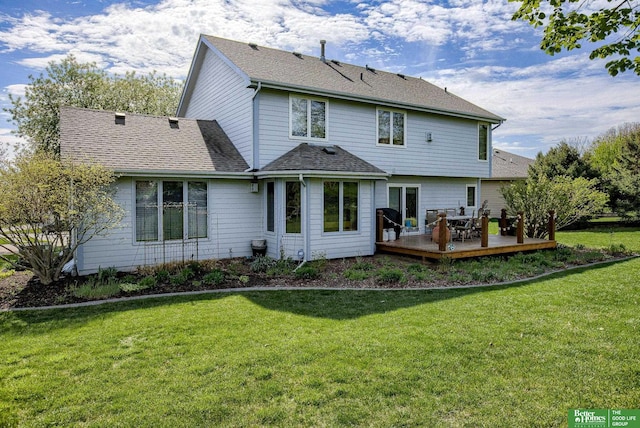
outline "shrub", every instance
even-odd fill
[[[250,267],[251,271],[258,273],[263,273],[267,272],[270,268],[274,266],[276,262],[276,260],[268,256],[259,256],[254,259],[251,263]]]
[[[361,281],[367,279],[372,276],[372,272],[370,271],[364,271],[351,268],[343,272],[343,275],[346,279],[356,281]]]
[[[398,268],[392,268],[387,267],[379,269],[376,273],[376,278],[378,283],[383,284],[387,284],[398,283],[404,281],[405,277],[403,271]]]
[[[319,278],[320,274],[316,267],[307,264],[302,266],[296,270],[295,271],[295,276],[300,279],[314,279]]]
[[[145,288],[151,288],[157,285],[157,281],[156,277],[152,276],[148,276],[143,278],[139,281],[139,285]]]
[[[108,281],[116,278],[118,272],[116,268],[114,267],[103,268],[99,267],[97,274],[97,281],[100,283],[104,283],[108,282]]]
[[[187,278],[180,273],[170,277],[170,283],[173,285],[178,286],[186,284],[188,282],[188,278]]]
[[[225,278],[225,275],[223,271],[219,269],[214,269],[214,270],[206,274],[202,279],[202,283],[206,284],[207,285],[218,285],[224,282]]]
[[[163,270],[158,270],[155,275],[156,278],[158,283],[165,283],[169,281],[170,275],[169,271],[162,269]]]
[[[93,299],[100,299],[112,297],[120,293],[120,284],[114,279],[109,279],[106,283],[102,283],[97,280],[97,277],[91,277],[84,283],[80,285],[75,284],[75,285],[71,287],[70,291],[73,296],[78,298]]]

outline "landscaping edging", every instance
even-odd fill
[[[0,309],[0,312],[13,312],[77,308],[107,304],[148,299],[212,294],[217,293],[230,293],[264,291],[288,291],[303,290],[352,291],[415,291],[426,290],[441,291],[455,289],[460,289],[505,286],[519,284],[525,282],[538,280],[562,272],[569,272],[574,270],[590,268],[601,265],[610,264],[631,260],[640,257],[640,255],[633,255],[618,259],[601,261],[588,264],[553,270],[536,276],[503,282],[459,285],[423,287],[409,287],[405,288],[391,287],[378,287],[374,288],[366,287],[306,287],[284,286],[264,286],[242,287],[206,290],[153,294],[91,301],[60,305]]]

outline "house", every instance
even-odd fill
[[[482,180],[491,177],[491,131],[504,119],[422,79],[327,59],[323,40],[317,57],[203,35],[199,40],[175,119],[65,108],[61,112],[61,155],[75,160],[100,162],[118,172],[117,198],[128,214],[121,226],[110,235],[91,240],[78,251],[77,263],[80,274],[96,271],[98,267],[114,266],[122,270],[174,260],[251,256],[251,241],[266,240],[268,256],[305,260],[372,255],[375,251],[375,210],[381,207],[393,207],[414,225],[423,225],[427,207],[464,207],[475,210]],[[404,233],[421,233],[419,226]]]
[[[533,164],[535,160],[504,151],[500,149],[493,149],[492,158],[492,168],[491,177],[481,179],[481,197],[478,199],[482,201],[488,200],[487,208],[491,211],[491,217],[500,217],[501,210],[505,207],[504,199],[500,192],[500,188],[513,182],[513,181],[526,179],[528,175],[529,166]]]

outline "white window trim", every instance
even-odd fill
[[[465,194],[465,208],[468,209],[470,208],[475,210],[477,208],[478,198],[478,192],[477,185],[475,184],[468,184],[466,185]],[[470,188],[474,188],[474,200],[475,204],[471,206],[467,205],[468,199],[467,201],[468,195],[468,189]]]
[[[389,206],[389,188],[402,188],[402,194],[404,203],[405,202],[401,208],[402,221],[404,222],[406,219],[406,188],[417,188],[417,197],[416,206],[417,214],[416,212],[417,228],[421,227],[420,226],[421,216],[421,184],[399,183],[388,183],[386,195],[387,201],[386,205]]]
[[[376,109],[375,114],[376,136],[376,146],[383,147],[406,148],[408,144],[407,138],[408,118],[407,112],[403,110],[396,109],[378,106]],[[402,114],[404,118],[404,122],[403,137],[404,145],[394,145],[392,141],[392,135],[390,135],[390,140],[389,144],[383,144],[379,143],[380,136],[379,133],[379,125],[378,120],[380,111],[387,111],[393,114]],[[390,122],[390,133],[393,134],[393,117],[391,117]]]
[[[490,154],[490,134],[491,128],[488,123],[478,123],[476,137],[477,135],[477,143],[476,145],[477,155],[476,157],[479,162],[489,162]],[[487,126],[486,145],[487,145],[486,150],[486,155],[487,159],[480,159],[480,126]]]
[[[333,235],[338,234],[359,234],[361,227],[361,199],[360,195],[361,187],[359,181],[343,180],[324,180],[322,183],[323,194],[322,195],[322,234]],[[324,230],[324,214],[325,210],[324,203],[324,186],[326,182],[339,182],[339,210],[338,221],[339,231],[330,231],[328,232]],[[343,231],[344,224],[344,220],[343,216],[344,212],[344,183],[354,183],[357,185],[358,195],[357,201],[358,205],[357,220],[358,230]]]
[[[302,140],[325,141],[329,140],[329,100],[327,99],[304,95],[302,94],[289,94],[289,138],[295,140]],[[292,99],[295,98],[302,98],[308,100],[307,107],[307,136],[294,136],[292,132],[293,130],[293,118]],[[311,101],[325,102],[325,138],[311,137],[311,112],[310,103]]]
[[[133,244],[138,245],[161,244],[165,242],[196,241],[207,241],[211,239],[210,226],[209,222],[210,214],[210,207],[209,202],[211,199],[209,194],[210,188],[208,180],[168,179],[153,178],[146,180],[142,180],[132,179],[132,204],[133,210],[132,214],[133,220]],[[163,206],[162,201],[163,187],[165,181],[174,181],[183,183],[183,200],[188,201],[188,182],[204,182],[207,187],[206,191],[207,197],[207,236],[200,238],[189,238],[188,209],[183,210],[183,239],[178,239],[164,240]],[[152,241],[137,241],[136,218],[136,181],[148,181],[157,183],[157,197],[156,199],[158,220],[157,235],[157,239]]]

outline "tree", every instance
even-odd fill
[[[90,108],[167,116],[175,113],[181,91],[181,85],[172,79],[162,75],[152,74],[140,77],[133,73],[128,73],[123,77],[109,75],[97,67],[96,63],[79,63],[72,54],[59,63],[50,62],[46,70],[46,75],[41,74],[36,78],[29,76],[30,83],[26,88],[24,98],[10,96],[12,107],[3,109],[11,115],[13,121],[17,126],[16,134],[29,140],[33,148],[59,153],[59,110],[62,105],[84,108]]]
[[[602,187],[609,193],[611,208],[623,217],[640,217],[640,123],[629,123],[609,131],[595,140],[589,152],[588,160],[601,174]]]
[[[585,217],[602,211],[607,202],[608,196],[596,188],[597,180],[589,180],[583,177],[575,178],[564,176],[557,176],[552,178],[542,175],[538,178],[529,177],[523,181],[517,181],[510,185],[502,187],[500,191],[505,200],[507,210],[510,215],[515,215],[520,211],[524,212],[525,222],[525,230],[528,237],[545,239],[548,235],[548,212],[554,209],[556,216],[556,227],[561,228],[572,224]]]
[[[606,3],[590,0],[509,0],[521,3],[519,10],[513,15],[512,20],[523,20],[535,27],[544,27],[544,34],[539,47],[551,56],[564,50],[580,49],[584,41],[599,44],[590,54],[590,59],[610,59],[605,66],[609,73],[613,76],[631,69],[640,76],[640,56],[636,56],[640,49],[640,11],[635,1],[623,0],[608,0],[605,7],[597,7]]]
[[[593,170],[588,162],[583,157],[576,143],[570,143],[566,141],[562,141],[559,145],[550,149],[546,154],[538,153],[535,161],[529,168],[529,176],[536,178],[543,176],[550,178],[561,176],[567,176],[573,178],[583,177],[588,178],[596,178],[597,172]]]
[[[63,266],[71,260],[77,247],[96,236],[104,234],[119,223],[123,216],[123,210],[113,199],[115,175],[100,165],[76,165],[60,160],[52,153],[41,151],[34,154],[26,152],[20,154],[0,171],[0,236],[18,249],[6,248],[23,259],[19,261],[4,259],[15,265],[30,268],[45,286],[60,278]]]

